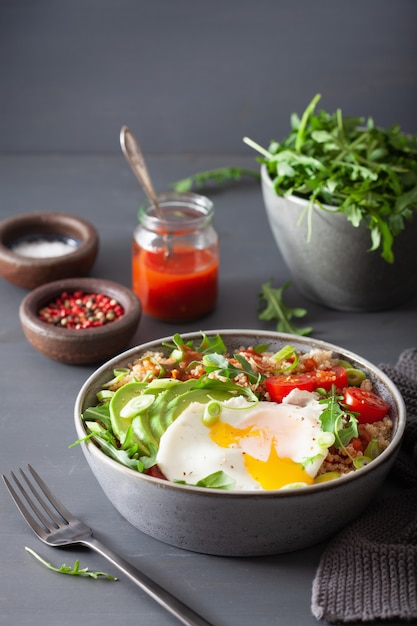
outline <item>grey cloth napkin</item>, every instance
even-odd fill
[[[398,482],[398,495],[388,496],[371,507],[369,511],[336,536],[329,544],[320,561],[313,584],[311,610],[316,618],[332,623],[369,622],[380,620],[401,620],[417,623],[417,348],[411,348],[401,354],[395,367],[383,364],[379,366],[397,386],[403,397],[407,410],[407,424],[401,448],[391,474]]]

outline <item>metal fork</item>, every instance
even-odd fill
[[[41,541],[51,546],[58,547],[77,545],[87,546],[103,556],[165,609],[187,626],[212,626],[208,622],[181,601],[111,550],[94,537],[92,529],[71,514],[66,508],[54,495],[34,469],[28,465],[32,480],[27,475],[20,467],[19,471],[26,485],[25,487],[12,471],[11,476],[20,492],[21,497],[15,488],[7,477],[3,474],[3,479],[9,492],[17,507],[30,527]]]

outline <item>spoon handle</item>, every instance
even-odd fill
[[[163,215],[161,211],[153,185],[140,147],[135,138],[127,126],[123,126],[120,133],[120,142],[122,151],[152,204],[158,217],[163,220]]]

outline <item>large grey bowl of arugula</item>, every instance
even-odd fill
[[[102,444],[103,429],[98,439],[86,426],[90,414],[96,410],[98,395],[105,393],[110,381],[149,351],[168,354],[173,338],[169,337],[138,346],[123,353],[104,364],[92,374],[81,388],[75,403],[75,424],[79,441],[88,464],[107,497],[124,518],[140,531],[170,545],[206,554],[244,557],[285,553],[316,544],[328,538],[348,524],[373,502],[392,466],[399,448],[405,425],[405,410],[403,401],[396,387],[382,371],[357,355],[333,345],[314,339],[281,333],[246,330],[220,330],[203,333],[205,345],[215,344],[219,336],[230,355],[242,347],[268,346],[268,350],[281,351],[289,346],[301,354],[313,349],[328,350],[344,363],[350,363],[350,367],[363,372],[372,383],[375,391],[389,406],[389,413],[393,426],[390,444],[376,458],[356,471],[335,479],[290,489],[277,489],[256,491],[193,485],[181,482],[171,482],[153,472],[149,474],[139,471],[133,461],[138,459],[137,453],[132,453],[126,466],[127,446],[109,452]],[[181,336],[181,343],[202,351],[201,333],[188,333]]]
[[[282,142],[272,141],[267,151],[249,138],[244,140],[262,154],[261,179],[263,197],[268,219],[277,245],[300,291],[310,299],[337,310],[368,311],[394,308],[413,296],[417,288],[417,255],[415,251],[417,236],[417,136],[406,135],[397,127],[382,129],[375,126],[372,119],[344,117],[340,110],[333,114],[314,110],[320,97],[316,95],[300,119],[295,113],[291,119],[293,128]]]

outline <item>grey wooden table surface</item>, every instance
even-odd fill
[[[95,529],[97,536],[197,609],[217,626],[316,624],[310,612],[311,583],[324,545],[291,554],[249,559],[220,558],[191,553],[157,542],[134,529],[119,515],[100,490],[79,449],[68,447],[76,438],[73,422],[73,407],[76,394],[95,366],[69,366],[51,361],[35,351],[25,339],[18,318],[19,305],[26,292],[0,280],[0,366],[1,370],[0,447],[0,471],[4,473],[30,462],[58,493],[69,507]],[[106,626],[131,622],[149,626],[176,623],[173,619],[125,579],[115,583],[70,578],[47,571],[23,549],[28,545],[56,565],[73,563],[76,558],[91,569],[112,570],[99,556],[80,550],[57,551],[40,543],[27,527],[2,485],[0,485],[0,567],[3,575],[0,590],[0,624],[34,626],[88,622],[92,626]],[[92,274],[130,285],[130,243],[138,205],[143,195],[121,155],[112,157],[88,156],[0,157],[0,220],[13,213],[40,210],[59,210],[83,216],[95,224],[100,236],[100,252]],[[222,328],[273,329],[273,324],[258,320],[258,295],[261,284],[271,278],[278,287],[290,278],[267,225],[258,183],[249,182],[206,191],[215,202],[216,224],[221,243],[220,297],[216,310],[206,318],[180,328],[143,317],[132,345],[180,331]],[[404,348],[417,345],[417,298],[392,311],[357,314],[332,311],[306,301],[292,284],[287,293],[288,304],[306,307],[308,323],[314,328],[314,336],[355,351],[375,363],[393,363]],[[224,157],[196,158],[173,156],[151,158],[149,163],[158,189],[168,188],[170,182],[197,170],[226,164]],[[236,157],[232,164],[252,166],[250,160]]]
[[[204,169],[226,166],[256,167],[254,155],[241,139],[246,134],[264,145],[288,132],[291,112],[301,113],[316,92],[323,93],[322,107],[332,111],[340,106],[347,115],[373,116],[377,124],[388,126],[398,122],[406,132],[416,132],[417,84],[417,3],[413,0],[354,0],[345,3],[326,0],[223,0],[219,2],[156,0],[0,0],[0,220],[15,214],[41,210],[59,210],[86,217],[98,228],[101,246],[92,274],[130,285],[130,240],[142,194],[118,147],[120,126],[127,123],[141,142],[158,190],[168,189],[170,182]],[[93,527],[100,538],[198,610],[216,626],[315,626],[310,611],[311,584],[324,545],[292,554],[250,559],[220,558],[194,554],[164,545],[139,533],[121,518],[100,490],[78,447],[68,448],[74,440],[73,407],[78,390],[94,368],[68,366],[50,361],[36,352],[25,339],[17,315],[25,291],[0,280],[0,473],[6,472],[30,461],[73,511]],[[147,626],[167,626],[176,622],[126,580],[114,583],[62,577],[43,568],[23,548],[28,545],[56,564],[72,564],[77,557],[91,569],[112,569],[96,554],[74,550],[59,552],[41,545],[29,530],[0,483],[0,624],[6,626],[68,626],[79,623],[101,626],[131,623]],[[258,294],[262,283],[272,279],[277,287],[291,278],[274,243],[264,212],[259,186],[249,180],[220,190],[210,189],[221,243],[220,297],[216,310],[203,320],[179,328],[143,317],[133,344],[188,330],[227,328],[270,329],[274,326],[258,319]],[[286,293],[288,305],[307,307],[306,322],[314,328],[313,336],[345,347],[375,363],[394,363],[402,349],[417,345],[417,296],[401,308],[370,314],[351,314],[332,311],[306,301],[293,285]]]

